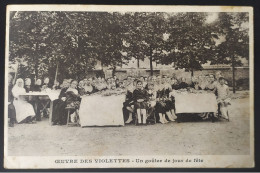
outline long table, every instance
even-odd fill
[[[83,96],[81,102],[79,112],[81,127],[88,126],[124,126],[124,121],[123,117],[122,112],[123,103],[125,99],[125,95],[113,95],[109,96],[93,95],[88,96]],[[175,101],[176,114],[183,113],[194,113],[213,112],[217,112],[217,103],[216,96],[212,93],[174,93]],[[28,93],[20,95],[22,97],[26,96],[39,97],[44,96],[48,97],[50,102],[50,106],[49,123],[51,124],[52,119],[53,101],[58,98],[60,91],[52,91],[50,92],[36,92]]]
[[[47,97],[49,101],[49,102],[48,102],[44,105],[44,109],[46,107],[48,103],[50,103],[50,108],[49,121],[50,125],[52,120],[53,104],[53,101],[57,99],[58,99],[58,97],[60,93],[60,91],[58,90],[53,90],[49,92],[31,92],[19,95],[21,96],[19,97],[33,97],[31,98],[35,97],[39,98],[40,97]],[[36,112],[37,112],[37,106],[35,103],[34,107]]]
[[[218,106],[217,108],[217,103],[216,96],[212,93],[174,93],[175,101],[176,114],[181,113],[194,113],[213,112],[217,112]]]
[[[86,96],[82,97],[81,103],[80,105],[79,114],[81,127],[88,126],[124,126],[124,121],[122,111],[123,104],[125,97],[124,95],[116,95],[106,96],[96,95],[92,95],[90,96]]]

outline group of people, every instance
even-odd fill
[[[19,97],[22,95],[32,92],[47,92],[51,90],[56,90],[60,92],[58,99],[54,101],[53,106],[53,118],[52,120],[53,124],[58,124],[62,125],[66,123],[66,112],[65,107],[71,105],[78,108],[82,96],[91,94],[101,92],[105,90],[114,90],[118,88],[123,89],[122,82],[115,76],[106,79],[101,77],[95,77],[82,80],[78,82],[72,79],[64,79],[61,85],[58,81],[54,81],[53,85],[50,84],[50,80],[47,76],[44,80],[38,79],[32,85],[32,80],[29,78],[24,78],[26,79],[19,78],[15,81],[15,85],[13,85],[13,79],[12,75],[8,75],[8,115],[10,119],[9,126],[13,127],[15,123],[34,123],[41,120],[42,115],[48,118],[48,113],[46,108],[41,103],[47,100],[37,98],[31,99],[27,97]],[[33,106],[37,105],[37,110]],[[47,108],[51,106],[48,104]]]
[[[32,86],[32,83],[30,78],[25,78],[25,81],[21,78],[19,78],[15,81],[15,85],[13,85],[13,79],[12,75],[8,75],[8,115],[10,119],[9,126],[13,127],[16,122],[19,123],[34,123],[36,119],[39,120],[39,112],[35,112],[35,110],[33,106],[35,102],[39,102],[39,100],[31,100],[30,98],[26,97],[20,97],[20,96],[30,92],[38,92],[43,91],[49,88],[50,88],[49,79],[50,78],[45,78],[43,84],[40,79],[36,80],[35,85]],[[44,112],[46,117],[48,112]],[[41,105],[39,105],[39,110],[41,109]]]
[[[125,101],[123,104],[123,114],[126,124],[133,122],[139,124],[156,123],[154,119],[158,119],[160,123],[167,123],[176,120],[174,93],[177,90],[206,90],[215,94],[216,94],[219,105],[220,112],[223,117],[227,119],[227,105],[230,104],[229,93],[229,89],[224,78],[222,77],[217,77],[213,74],[209,74],[209,75],[194,77],[189,85],[186,81],[186,78],[182,78],[178,81],[176,77],[162,76],[143,76],[139,77],[127,76],[127,78],[120,80],[115,76],[106,79],[101,77],[84,79],[78,82],[78,81],[71,79],[64,79],[62,83],[56,81],[51,86],[49,78],[45,78],[42,83],[42,79],[37,79],[33,86],[30,78],[22,79],[21,78],[17,79],[14,87],[12,84],[12,75],[8,77],[9,81],[8,102],[8,113],[10,120],[10,126],[12,126],[16,123],[33,123],[38,120],[40,122],[42,114],[47,117],[48,113],[45,108],[42,112],[39,102],[44,102],[44,100],[30,100],[19,97],[19,96],[29,92],[38,92],[52,90],[56,90],[60,91],[58,99],[54,100],[53,103],[52,121],[53,125],[63,125],[67,123],[67,116],[66,107],[71,107],[76,108],[70,113],[72,114],[79,109],[81,98],[82,96],[102,92],[108,90],[115,90],[119,89],[124,91],[125,95]],[[39,106],[36,112],[33,106],[35,102]],[[210,115],[206,113],[202,116],[208,118]]]
[[[158,120],[162,125],[171,121],[175,121],[178,117],[175,112],[175,100],[174,95],[177,90],[184,91],[195,92],[201,90],[214,93],[216,95],[219,108],[219,115],[226,119],[229,119],[228,114],[227,107],[230,103],[230,99],[229,88],[226,84],[226,80],[222,76],[218,76],[217,79],[214,74],[209,74],[207,75],[201,75],[201,76],[192,78],[192,81],[189,85],[186,81],[186,78],[181,78],[181,80],[177,80],[175,77],[163,76],[155,76],[146,78],[144,77],[137,78],[129,77],[127,78],[126,93],[126,99],[124,103],[123,109],[123,113],[126,121],[125,122],[126,124],[130,123],[141,124],[154,123]],[[210,118],[214,122],[217,118],[217,113],[202,113],[198,114],[201,118],[206,119]]]

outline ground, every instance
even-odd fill
[[[250,132],[249,127],[249,119],[254,117],[249,115],[249,95],[247,91],[242,91],[233,96],[232,104],[229,108],[230,122],[222,121],[213,123],[209,121],[191,122],[183,122],[181,123],[173,122],[166,124],[158,124],[146,126],[138,126],[130,125],[122,127],[90,127],[82,128],[78,127],[56,126],[50,126],[47,119],[35,124],[19,124],[12,128],[8,128],[8,155],[13,156],[82,156],[101,155],[106,156],[111,155],[115,156],[126,155],[178,155],[244,155],[249,154],[250,143],[249,136]]]

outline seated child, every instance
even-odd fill
[[[163,96],[164,90],[164,86],[160,84],[159,83],[159,87],[158,85],[156,89],[157,91],[157,97],[156,112],[158,113],[159,117],[159,123],[160,121],[163,125],[164,124],[169,122],[167,121],[165,116],[166,110],[165,112],[166,102],[165,104]]]
[[[229,91],[229,87],[225,84],[225,79],[222,77],[219,78],[219,83],[216,88],[217,94],[217,101],[219,105],[220,111],[221,116],[226,119],[229,120],[228,114],[228,110],[227,107],[230,103],[231,99],[229,95],[230,95]]]
[[[157,97],[157,93],[154,88],[154,84],[152,83],[148,83],[148,98],[149,96],[148,105],[148,109],[147,113],[148,112],[147,118],[149,121],[149,117],[153,117],[152,116],[155,112],[156,101]]]
[[[143,88],[143,82],[141,81],[137,81],[136,85],[136,89],[134,90],[133,95],[134,106],[137,112],[138,124],[142,124],[141,123],[143,119],[143,124],[146,124],[146,111],[148,107],[147,108],[148,95],[147,91]],[[142,119],[141,117],[142,114]]]

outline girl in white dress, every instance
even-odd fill
[[[23,79],[19,78],[20,79],[17,79],[16,83],[12,90],[12,93],[14,97],[14,101],[13,103],[15,107],[16,113],[16,118],[18,123],[23,123],[23,122],[27,123],[32,122],[33,117],[35,117],[35,112],[32,105],[26,101],[22,98],[21,99],[20,95],[25,94],[26,94],[26,92],[24,88],[24,83]]]

